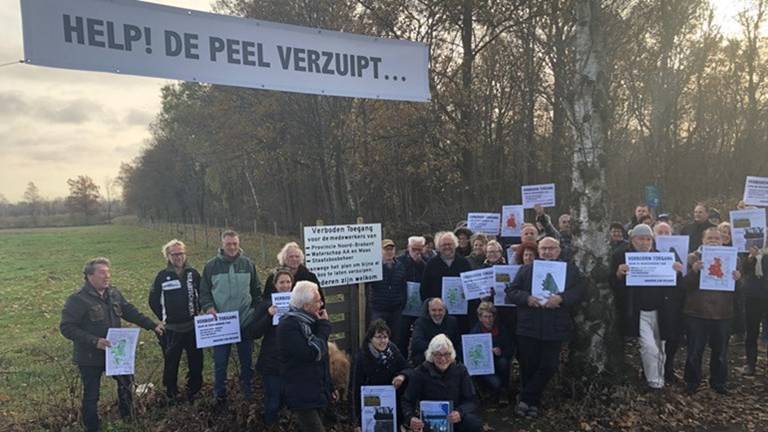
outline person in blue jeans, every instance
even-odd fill
[[[289,268],[280,268],[275,271],[271,278],[274,282],[264,292],[262,301],[257,308],[254,338],[263,337],[257,361],[257,370],[261,373],[264,393],[264,422],[269,427],[278,421],[280,408],[284,405],[283,388],[283,380],[280,374],[280,368],[281,364],[279,343],[277,337],[277,326],[273,324],[273,319],[278,311],[276,306],[272,303],[271,294],[275,292],[291,292],[293,285],[293,277]]]
[[[252,368],[254,309],[261,296],[260,284],[254,265],[250,259],[245,256],[240,248],[239,234],[234,231],[228,230],[222,233],[222,247],[217,256],[208,261],[204,268],[200,286],[200,300],[201,310],[216,317],[216,313],[238,311],[241,329],[241,342],[235,344],[240,364],[240,381],[243,398],[249,401],[252,397],[252,384],[253,372]],[[214,387],[216,410],[221,413],[227,406],[227,371],[232,344],[213,346],[214,360]]]

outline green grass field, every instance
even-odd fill
[[[80,387],[75,366],[71,363],[72,343],[59,334],[60,312],[66,298],[82,285],[82,266],[87,259],[97,256],[107,256],[112,262],[112,284],[121,289],[128,300],[153,319],[147,303],[148,292],[155,275],[165,264],[159,249],[168,239],[176,237],[188,242],[189,261],[200,270],[205,261],[215,253],[217,244],[211,241],[206,251],[205,243],[191,243],[178,232],[162,232],[135,225],[103,225],[88,227],[50,228],[19,230],[0,230],[0,340],[0,418],[9,419],[12,427],[21,430],[41,430],[74,421],[79,404]],[[137,353],[136,384],[153,382],[156,389],[161,389],[162,356],[154,335],[143,330]],[[263,279],[266,269],[274,265],[274,256],[286,239],[270,236],[253,237],[245,235],[241,240],[245,253],[254,259]],[[101,405],[111,404],[115,397],[113,379],[102,380]],[[212,359],[206,354],[206,369],[210,370]],[[205,380],[210,381],[213,375],[207,370]]]

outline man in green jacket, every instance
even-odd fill
[[[60,327],[61,334],[74,342],[74,363],[78,366],[83,384],[82,417],[87,431],[97,431],[101,428],[98,413],[99,390],[101,376],[104,372],[106,359],[105,350],[112,345],[106,338],[109,328],[121,328],[121,318],[162,335],[164,331],[163,323],[156,324],[125,299],[120,291],[111,285],[110,263],[108,259],[101,257],[87,261],[83,270],[85,281],[82,287],[68,298],[62,312]],[[132,375],[113,376],[118,383],[118,405],[121,417],[126,418],[131,416],[132,408]]]
[[[238,233],[230,229],[222,233],[222,247],[217,256],[209,260],[204,267],[200,288],[200,300],[201,310],[216,317],[216,313],[238,311],[241,329],[241,342],[236,344],[240,366],[240,379],[243,396],[248,401],[252,398],[252,381],[253,375],[252,364],[253,342],[250,331],[246,331],[254,321],[254,308],[261,296],[260,284],[254,265],[251,260],[242,254]],[[227,402],[227,369],[232,345],[219,345],[213,347],[214,355],[214,390],[218,412],[224,410]]]

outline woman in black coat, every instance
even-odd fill
[[[360,430],[359,422],[361,395],[361,386],[394,385],[399,400],[405,388],[407,363],[405,359],[395,344],[390,341],[391,331],[384,320],[379,319],[372,322],[368,330],[364,341],[355,359],[353,371],[351,379],[353,392],[352,401],[352,417]]]
[[[295,242],[290,242],[285,244],[281,250],[277,255],[277,259],[280,267],[289,269],[293,278],[293,285],[301,281],[307,281],[312,282],[317,285],[323,302],[325,303],[324,293],[316,275],[307,268],[304,264],[304,255],[299,245]],[[270,293],[275,292],[274,281],[274,273],[268,276],[265,282],[264,288],[264,293],[265,299],[269,297]]]
[[[456,363],[456,352],[450,339],[440,333],[432,339],[426,353],[426,360],[414,370],[402,400],[403,423],[413,431],[418,432],[429,430],[424,421],[416,414],[422,401],[451,401],[452,409],[447,416],[448,422],[452,423],[456,432],[482,432],[482,421],[479,416],[478,402],[474,386],[466,368],[462,364]]]

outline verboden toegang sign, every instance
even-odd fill
[[[304,228],[304,242],[305,264],[318,278],[322,287],[329,287],[379,281],[383,279],[382,273],[381,224],[361,224],[359,225],[343,225],[313,226]]]

